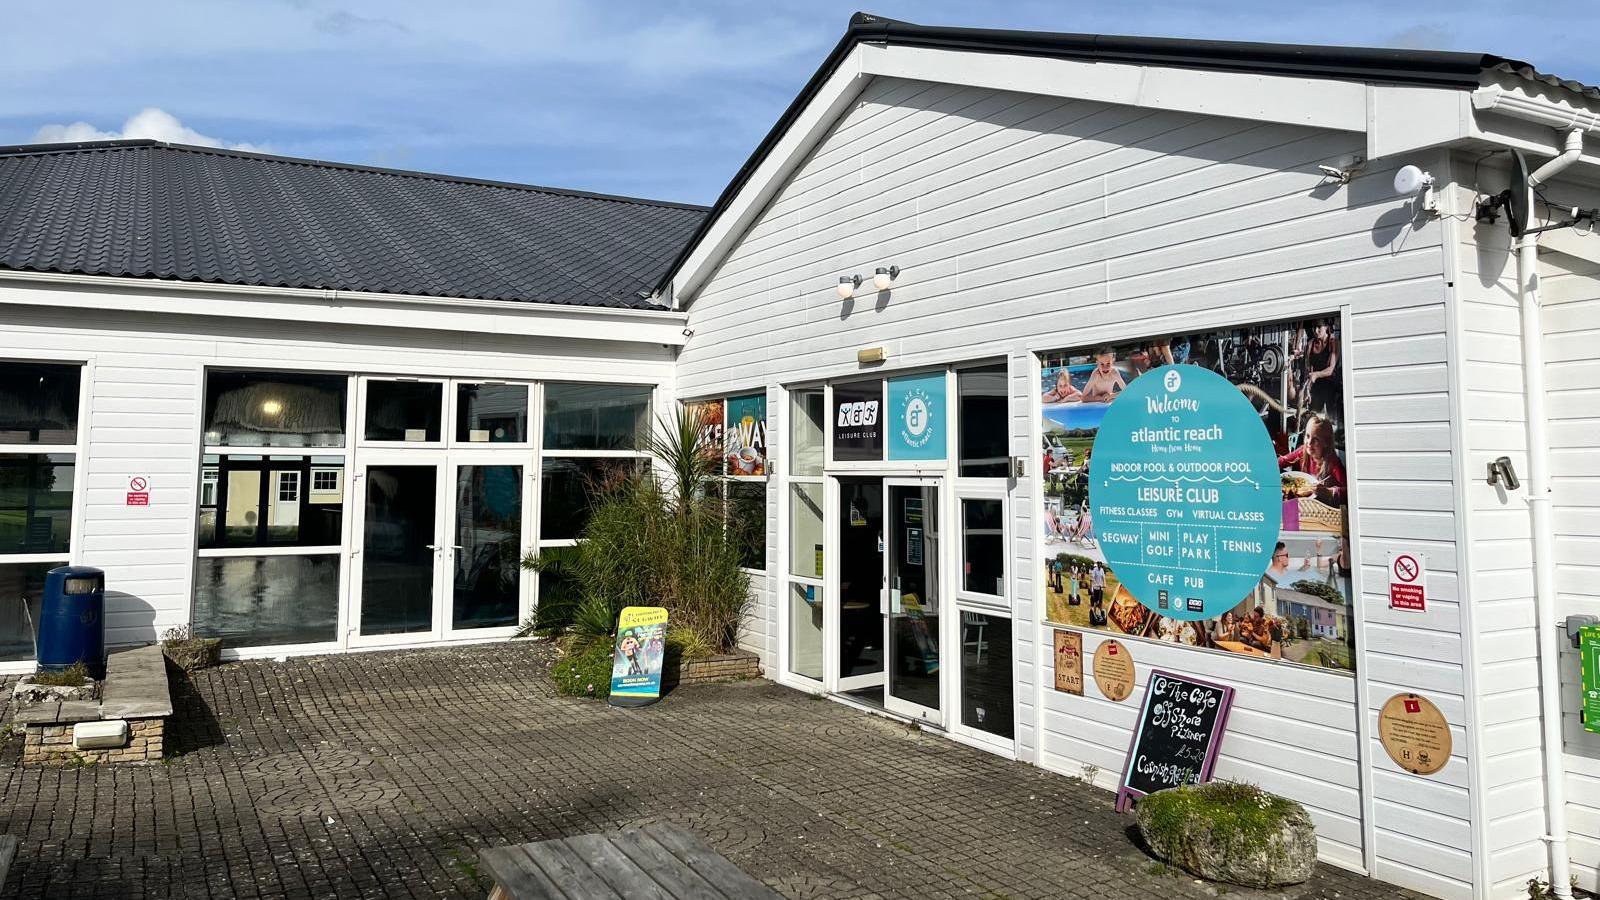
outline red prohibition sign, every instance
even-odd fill
[[[1394,575],[1400,580],[1406,582],[1415,581],[1420,573],[1420,569],[1416,559],[1412,556],[1403,554],[1396,557],[1393,566]]]
[[[147,479],[141,476],[135,476],[130,479],[129,485],[132,491],[144,491],[147,487]]]

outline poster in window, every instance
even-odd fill
[[[946,458],[946,376],[941,372],[888,378],[888,459],[895,460],[936,461]]]
[[[719,398],[708,400],[692,402],[685,404],[686,413],[697,426],[697,447],[706,448],[714,448],[720,455],[724,446],[724,401]]]
[[[727,474],[734,476],[759,476],[767,474],[766,398],[763,394],[728,398],[726,402],[726,417],[725,442]]]
[[[1040,538],[1047,620],[1055,624],[1343,671],[1354,669],[1351,593],[1352,556],[1347,535],[1344,387],[1339,316],[1330,316],[1213,331],[1162,335],[1144,340],[1042,354],[1040,470],[1045,484]],[[1119,515],[1091,497],[1091,473],[1108,478],[1109,466],[1094,466],[1102,431],[1111,410],[1119,455],[1131,440],[1172,437],[1160,429],[1178,427],[1177,447],[1194,438],[1216,440],[1219,453],[1195,453],[1191,463],[1270,469],[1266,478],[1251,470],[1249,490],[1270,492],[1266,503],[1257,495],[1238,507],[1222,504],[1216,524],[1258,526],[1239,530],[1235,544],[1189,545],[1189,552],[1228,550],[1243,577],[1238,597],[1216,597],[1192,611],[1181,579],[1201,564],[1223,568],[1198,556],[1172,562],[1172,585],[1151,584],[1160,571],[1144,566],[1116,567],[1119,551],[1106,544],[1131,539]],[[1220,486],[1201,482],[1176,484],[1173,471],[1124,471],[1123,476],[1168,480],[1123,484],[1133,502],[1145,508],[1192,508],[1181,491]],[[1168,409],[1161,404],[1193,389],[1206,393],[1192,408]],[[1187,468],[1183,474],[1228,479],[1245,475]],[[1208,399],[1228,415],[1207,417],[1203,401]],[[1178,387],[1168,392],[1164,379],[1176,371]],[[1220,439],[1209,427],[1224,424]],[[1139,583],[1124,585],[1123,574]]]
[[[883,441],[882,420],[883,390],[881,381],[874,380],[869,382],[836,385],[833,390],[834,408],[832,438],[833,459],[840,461],[877,461],[883,459]]]

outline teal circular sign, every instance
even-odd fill
[[[1215,372],[1191,364],[1159,367],[1136,378],[1108,407],[1092,445],[1089,498],[1100,548],[1113,572],[1136,600],[1156,613],[1180,620],[1210,620],[1235,607],[1255,589],[1269,564],[1281,528],[1282,494],[1277,455],[1258,412],[1237,387]]]

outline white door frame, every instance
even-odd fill
[[[519,483],[519,534],[517,544],[519,554],[532,544],[533,510],[530,501],[532,495],[533,459],[527,452],[508,452],[504,450],[453,450],[444,452],[443,490],[444,506],[439,517],[443,524],[440,557],[441,577],[437,581],[438,593],[435,599],[436,614],[443,640],[459,640],[514,636],[531,613],[532,573],[519,566],[517,616],[513,625],[478,628],[457,628],[453,626],[454,600],[454,574],[458,554],[464,551],[454,542],[460,526],[456,493],[461,468],[472,466],[512,466],[521,468]]]
[[[351,492],[355,503],[351,557],[349,646],[368,647],[398,645],[441,639],[443,628],[440,603],[447,572],[445,546],[447,508],[452,505],[447,487],[452,481],[444,450],[420,449],[366,450],[360,454],[353,477],[356,489]],[[434,563],[431,597],[431,629],[391,634],[367,635],[361,634],[361,613],[365,601],[363,584],[366,555],[365,542],[369,472],[373,466],[398,466],[433,467],[436,471],[434,528],[432,544]]]
[[[884,477],[883,482],[884,550],[884,586],[882,592],[884,667],[884,707],[891,712],[944,728],[949,707],[952,658],[958,665],[960,656],[949,653],[947,612],[951,609],[948,559],[949,555],[947,501],[943,477],[936,475],[924,475],[913,477]],[[939,628],[934,636],[939,667],[939,707],[935,709],[894,696],[889,681],[893,658],[893,608],[900,602],[891,580],[894,565],[899,556],[901,540],[889,525],[893,518],[890,500],[892,488],[907,487],[934,490],[933,510],[924,512],[923,540],[934,542],[933,559],[924,557],[924,569],[931,571],[935,595],[932,599]],[[932,515],[936,529],[929,529],[927,518]]]
[[[880,499],[883,495],[882,476],[849,473],[844,475],[831,474],[826,477],[825,532],[825,614],[824,641],[825,671],[829,692],[839,694],[875,687],[887,687],[887,669],[862,675],[844,676],[840,673],[839,661],[842,644],[842,609],[843,599],[840,589],[839,559],[842,553],[840,546],[842,535],[839,520],[843,511],[839,477],[880,479]],[[879,607],[881,614],[885,594],[883,584],[880,580]]]
[[[949,732],[959,738],[1014,757],[1015,742],[963,724],[962,716],[965,700],[961,661],[963,656],[965,635],[961,618],[963,613],[972,613],[1012,621],[1013,641],[1017,626],[1013,613],[1011,590],[1012,574],[1011,548],[1013,535],[1012,508],[1009,491],[1003,486],[957,478],[954,482],[949,505],[953,516],[947,529],[947,542],[955,545],[951,553],[951,586],[947,593],[953,618],[951,644],[952,671],[948,685],[952,708],[948,714]],[[994,595],[966,591],[964,577],[965,547],[962,502],[968,500],[989,500],[1001,503],[1001,595]],[[1013,665],[1012,684],[1014,693],[1011,706],[1014,728],[1017,684]],[[1008,642],[1005,651],[1010,654],[1013,646]]]

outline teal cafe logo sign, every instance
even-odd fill
[[[1192,621],[1218,617],[1252,595],[1269,564],[1282,522],[1281,489],[1275,449],[1257,410],[1235,385],[1207,368],[1174,365],[1161,367],[1133,381],[1107,408],[1092,447],[1089,494],[1100,549],[1123,586],[1143,605],[1165,617]]]
[[[890,439],[888,443],[888,459],[893,460],[943,460],[946,456],[946,375],[942,372],[888,378],[888,401],[890,413]]]

